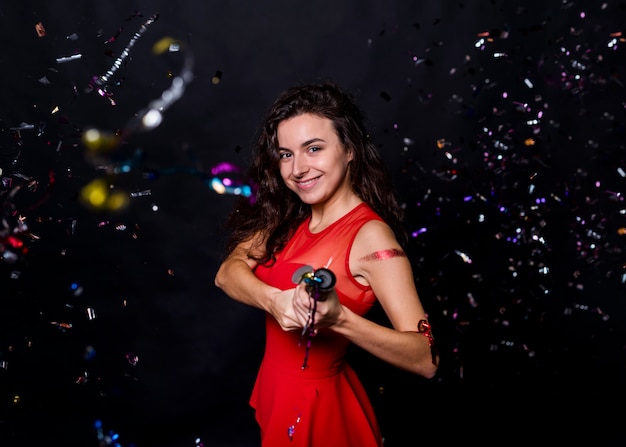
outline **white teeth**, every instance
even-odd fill
[[[306,181],[303,181],[297,182],[302,185],[307,185],[312,183],[317,179],[313,178],[315,179],[311,179]]]

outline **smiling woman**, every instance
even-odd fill
[[[87,445],[98,442],[94,422],[101,419],[105,434],[118,433],[120,447],[258,446],[259,427],[248,404],[258,374],[259,387],[253,401],[263,421],[270,405],[303,409],[300,419],[276,417],[277,435],[299,440],[308,427],[327,430],[324,416],[307,414],[310,395],[291,378],[328,366],[330,340],[354,340],[345,356],[365,387],[387,447],[447,444],[502,445],[524,433],[535,442],[540,427],[564,444],[589,432],[597,445],[626,445],[621,414],[610,409],[623,405],[626,316],[624,260],[624,94],[626,9],[623,0],[438,2],[359,0],[200,2],[196,0],[103,0],[0,1],[0,35],[3,40],[0,114],[0,446]],[[349,309],[369,306],[368,286],[376,290],[379,300],[364,317],[422,339],[419,353],[429,340],[426,326],[386,321],[382,302],[394,316],[407,288],[387,266],[402,266],[409,259],[441,356],[435,380],[423,379],[373,357],[356,344],[376,350],[344,323],[334,325],[320,314],[337,310],[335,296]],[[225,234],[220,225],[240,197],[241,225],[231,226],[234,241],[263,241],[245,260],[260,275],[286,278],[276,289],[292,290],[292,295],[264,301],[273,313],[268,328],[268,360],[262,362],[266,312],[226,297],[211,281],[222,260]],[[262,152],[244,179],[250,138],[263,113],[286,85],[328,75],[359,97],[376,148],[348,120],[354,116],[351,104],[320,101],[306,89],[292,90],[277,103],[263,130]],[[320,164],[337,141],[340,159],[352,150],[338,198],[353,200],[350,189],[393,229],[399,244],[377,241],[379,221],[368,221],[358,232],[347,261],[341,252],[366,205],[353,207],[326,195],[339,169]],[[308,318],[308,304],[291,300],[300,265],[314,278],[326,269],[337,275],[334,291]],[[165,111],[151,105],[152,100],[176,98],[181,89],[167,93],[191,54],[195,73],[181,98]],[[376,150],[389,168],[411,239],[404,241]],[[297,129],[281,132],[306,114],[328,127],[288,142]],[[282,148],[302,157],[289,161],[294,191],[284,181],[279,155]],[[369,414],[361,407],[337,403],[327,417],[341,422],[339,414]],[[279,305],[293,308],[292,319],[276,330]],[[399,335],[374,327],[380,346]],[[244,273],[223,288],[248,282]],[[554,423],[556,413],[575,431]],[[394,296],[380,293],[393,281]]]
[[[313,114],[305,113],[282,121],[278,126],[277,133],[280,149],[280,173],[287,187],[297,195],[305,204],[323,203],[329,199],[337,200],[343,197],[357,201],[360,200],[351,193],[350,178],[348,174],[348,166],[353,157],[352,149],[344,148],[334,128],[331,120]],[[313,226],[321,230],[320,224],[312,223]],[[324,215],[325,219],[334,220],[332,216]]]
[[[426,336],[419,326],[428,322],[416,290],[410,264],[402,249],[401,210],[392,192],[391,182],[382,162],[362,123],[362,116],[353,99],[331,81],[288,88],[274,103],[263,125],[249,173],[249,183],[259,185],[254,202],[241,199],[230,219],[231,237],[224,260],[214,280],[231,298],[266,311],[266,341],[265,352],[250,401],[255,410],[263,447],[324,447],[330,445],[349,447],[382,447],[383,439],[373,406],[355,371],[344,359],[350,342],[391,365],[426,378],[433,378],[439,365],[431,331]],[[326,292],[322,301],[305,281],[294,280],[294,271],[330,271],[336,280],[335,286]],[[367,319],[366,315],[377,301],[381,303],[392,326],[384,326]]]

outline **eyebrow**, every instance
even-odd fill
[[[306,141],[301,144],[301,147],[305,147],[313,143],[318,142],[325,142],[325,140],[321,138],[317,137],[315,137]]]
[[[312,138],[303,142],[303,143],[299,146],[303,148],[308,146],[313,143],[318,142],[325,142],[327,141],[323,139],[318,137],[313,137],[315,138]],[[277,148],[280,150],[290,150],[289,148],[281,147]]]

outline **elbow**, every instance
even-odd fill
[[[430,359],[426,365],[424,365],[423,376],[427,379],[433,379],[436,375],[438,370],[439,362],[439,355],[436,355]]]
[[[224,277],[223,266],[220,266],[214,278],[214,285],[220,289],[223,289],[224,281]]]
[[[419,367],[412,369],[411,372],[428,380],[431,380],[436,377],[436,375],[438,368],[431,364],[429,365],[422,365]]]
[[[430,356],[426,361],[426,359],[422,360],[416,362],[410,370],[413,373],[423,377],[426,379],[433,379],[436,375],[438,370],[439,360],[438,354],[433,360]]]
[[[435,377],[438,370],[438,366],[432,363],[431,363],[425,367],[423,371],[422,376],[429,380],[434,378]]]

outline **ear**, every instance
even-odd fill
[[[346,149],[348,158],[348,162],[349,162],[353,161],[354,157],[354,149],[351,147],[347,147]]]

